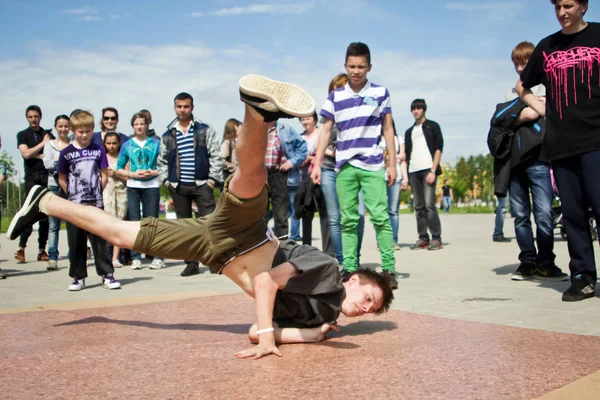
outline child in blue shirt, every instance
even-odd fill
[[[80,204],[103,209],[103,200],[102,191],[108,180],[108,163],[104,148],[91,142],[94,120],[90,112],[77,110],[70,115],[70,126],[76,140],[60,152],[57,168],[59,175],[59,183],[69,200]],[[95,260],[96,272],[102,277],[103,287],[110,289],[120,289],[120,284],[113,276],[114,269],[108,256],[107,243],[104,239],[74,225],[67,221],[67,231],[69,250],[69,260],[70,264],[69,273],[73,280],[69,287],[69,291],[81,291],[85,286],[85,280],[87,276],[87,239],[89,238]]]

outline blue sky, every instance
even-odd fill
[[[549,0],[462,0],[381,1],[349,0],[342,2],[320,1],[244,1],[238,0],[200,1],[32,1],[0,0],[0,102],[0,130],[3,146],[22,169],[22,164],[16,145],[15,133],[27,127],[23,112],[29,104],[38,104],[43,110],[42,127],[50,128],[56,115],[69,113],[76,108],[89,109],[99,120],[101,107],[114,106],[120,111],[119,131],[130,134],[129,118],[135,112],[145,107],[153,113],[154,129],[161,133],[174,116],[172,99],[177,92],[188,91],[196,98],[194,116],[212,125],[221,137],[225,121],[232,116],[241,120],[242,110],[237,93],[237,80],[246,73],[257,73],[303,85],[314,97],[319,108],[324,101],[329,80],[343,69],[345,50],[351,41],[365,41],[371,48],[373,69],[369,76],[373,82],[386,86],[391,93],[393,114],[400,133],[413,124],[409,106],[411,99],[422,97],[428,102],[428,117],[440,123],[445,139],[443,162],[455,163],[457,157],[487,152],[486,139],[491,113],[517,79],[510,60],[510,51],[519,41],[528,40],[534,43],[560,28]],[[592,3],[586,17],[588,21],[600,21],[600,8]],[[292,126],[299,129],[298,121],[289,121]]]

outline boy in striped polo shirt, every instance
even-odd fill
[[[370,50],[366,44],[358,42],[350,44],[347,50],[345,66],[349,79],[346,85],[330,93],[320,113],[325,118],[321,130],[312,177],[314,183],[320,183],[321,171],[320,166],[330,138],[332,126],[336,124],[339,131],[336,152],[337,188],[341,216],[344,263],[344,277],[350,276],[357,268],[358,220],[358,193],[362,188],[365,198],[365,205],[375,228],[382,261],[383,274],[388,277],[393,289],[398,288],[395,273],[395,260],[391,225],[387,211],[387,194],[383,152],[379,146],[380,136],[383,127],[384,136],[390,159],[390,165],[396,165],[390,96],[386,88],[367,81],[367,73],[371,71]],[[396,179],[396,169],[389,170],[387,185],[392,186]]]

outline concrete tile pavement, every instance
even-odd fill
[[[546,282],[537,280],[522,282],[511,281],[510,276],[518,265],[518,247],[515,240],[510,243],[494,243],[491,239],[494,215],[441,215],[443,232],[444,249],[439,251],[411,250],[407,247],[416,240],[416,226],[414,215],[400,215],[400,229],[399,240],[403,248],[396,253],[400,287],[396,292],[392,308],[421,314],[454,319],[586,335],[600,336],[600,301],[598,297],[575,303],[561,302],[561,293],[568,288],[568,282]],[[167,260],[167,268],[157,271],[146,268],[134,272],[127,266],[114,273],[124,286],[121,290],[111,291],[103,289],[93,267],[88,270],[87,288],[81,292],[68,292],[68,260],[61,258],[59,271],[45,271],[46,264],[36,261],[18,265],[12,255],[17,242],[9,242],[3,234],[0,238],[0,267],[9,277],[0,282],[0,313],[47,309],[84,308],[98,306],[140,303],[214,294],[239,293],[239,289],[225,277],[205,273],[184,279],[178,275],[184,267],[182,262]],[[361,260],[364,266],[379,268],[379,260],[373,228],[367,220]],[[555,245],[558,266],[568,273],[568,255],[566,242],[557,235]],[[37,237],[35,231],[30,240],[26,255],[28,260],[35,260]],[[506,218],[505,235],[514,238],[512,219]],[[320,246],[318,219],[314,219],[314,245]],[[66,233],[62,230],[60,240],[60,253],[66,256]]]

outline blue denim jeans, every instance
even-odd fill
[[[528,166],[514,168],[511,172],[509,189],[510,197],[511,214],[515,218],[514,222],[516,239],[520,249],[519,260],[539,263],[556,260],[553,251],[554,242],[553,229],[553,221],[551,212],[552,198],[553,198],[549,164],[541,162],[536,162]],[[537,252],[535,245],[530,216],[532,208],[530,201],[530,191],[533,205],[533,214],[537,228],[536,232]]]
[[[597,275],[593,243],[589,225],[589,218],[588,207],[591,207],[596,223],[600,222],[600,185],[597,180],[600,173],[600,150],[553,161],[553,168],[560,195],[570,258],[569,266],[571,274],[571,279],[585,278],[589,283],[596,284]]]
[[[143,217],[154,217],[158,218],[160,195],[159,188],[137,188],[127,187],[128,211],[128,216],[130,221],[141,221],[140,201],[141,202],[143,211]],[[141,260],[141,255],[131,250],[132,260]],[[161,260],[163,258],[155,257],[155,259]]]
[[[300,219],[294,219],[294,206],[295,196],[299,186],[288,186],[289,206],[289,217],[291,218],[291,222],[290,226],[291,226],[289,238],[296,240],[300,237]]]
[[[330,237],[332,242],[336,258],[340,266],[344,265],[341,218],[336,186],[337,174],[335,170],[322,168],[321,189],[325,199],[328,218],[328,224]],[[358,236],[357,261],[360,262],[360,252],[362,241],[364,234],[364,222],[365,212],[364,197],[361,190],[359,193],[359,201],[358,210],[359,218],[357,230]]]
[[[49,216],[48,219],[49,224],[48,245],[48,254],[49,260],[57,261],[59,256],[58,246],[59,238],[58,239],[61,224],[61,220],[58,218]],[[54,195],[58,196],[60,191],[59,187],[49,186],[48,188]]]
[[[498,203],[497,201],[497,206],[495,214],[495,224],[494,228],[493,237],[504,235],[503,230],[505,217],[507,210],[507,197],[497,197]]]
[[[449,211],[451,206],[451,197],[449,196],[443,196],[442,198],[442,202],[444,211],[446,214],[450,212]]]
[[[329,232],[333,245],[335,256],[340,266],[343,265],[342,234],[342,229],[340,219],[340,211],[336,188],[337,173],[333,170],[323,168],[321,178],[321,189],[325,199],[328,219]]]
[[[399,208],[400,194],[401,190],[400,186],[400,182],[396,182],[393,186],[387,186],[388,206],[388,213],[390,220],[392,231],[393,239],[393,243],[396,244],[398,243],[399,217],[398,212]]]

